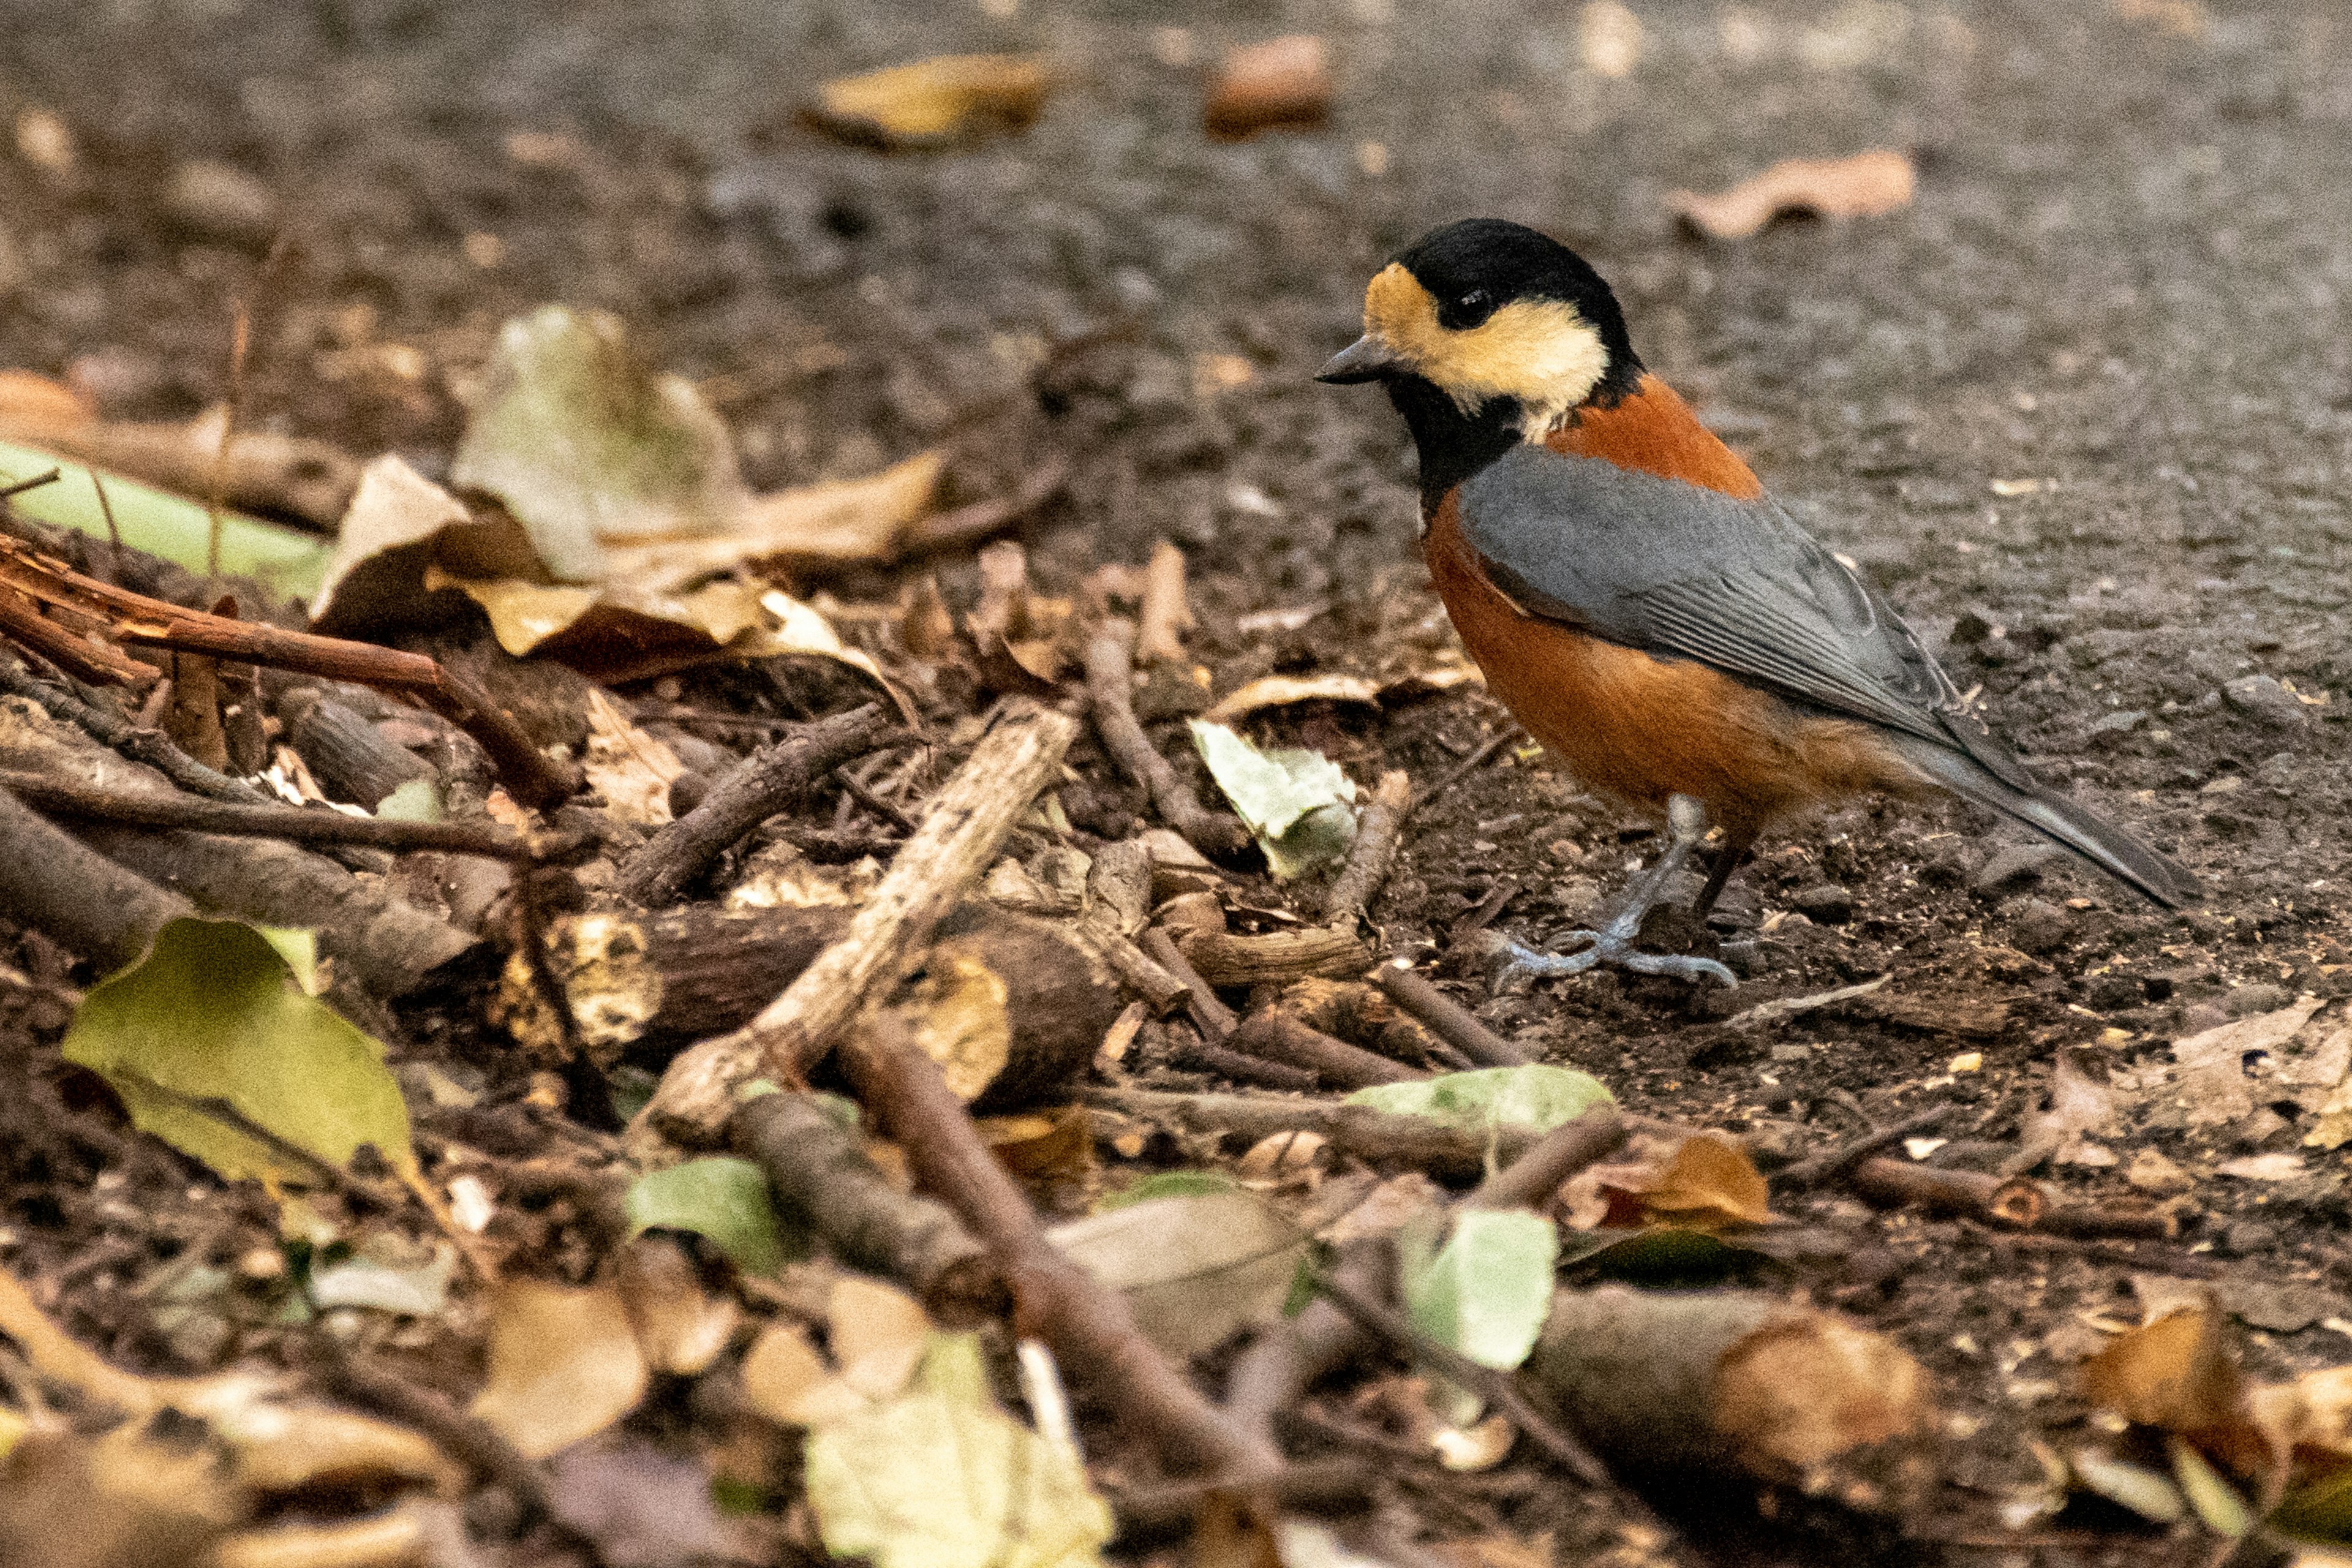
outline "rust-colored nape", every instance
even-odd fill
[[[1644,373],[1633,392],[1612,407],[1587,406],[1577,411],[1563,426],[1548,437],[1547,445],[1564,454],[1603,458],[1620,467],[1681,480],[1743,500],[1760,499],[1764,487],[1746,463],[1705,426],[1675,391],[1654,374]]]

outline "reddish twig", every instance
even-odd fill
[[[1438,991],[1434,985],[1412,969],[1409,960],[1398,957],[1377,965],[1369,978],[1394,1005],[1481,1067],[1521,1066],[1530,1059],[1518,1047],[1504,1040],[1467,1010]]]

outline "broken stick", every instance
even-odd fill
[[[1121,771],[1147,789],[1161,819],[1205,856],[1234,856],[1250,844],[1250,835],[1238,817],[1204,807],[1192,789],[1151,743],[1133,711],[1131,689],[1135,640],[1134,626],[1120,617],[1108,618],[1088,641],[1086,658],[1087,684],[1095,727]]]
[[[1326,924],[1346,926],[1365,916],[1372,900],[1387,879],[1400,842],[1403,816],[1411,803],[1411,777],[1400,769],[1385,772],[1359,818],[1356,836],[1344,866],[1327,889],[1322,915]]]
[[[672,1062],[651,1101],[632,1125],[631,1138],[641,1151],[661,1134],[700,1144],[717,1141],[732,1112],[736,1089],[766,1074],[796,1083],[831,1050],[837,1036],[866,998],[918,959],[939,921],[996,855],[1022,815],[1054,775],[1077,728],[1072,719],[1031,702],[1014,700],[929,806],[919,831],[906,843],[846,931],[744,1028],[702,1041]]]

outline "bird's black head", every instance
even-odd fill
[[[1363,336],[1328,364],[1318,379],[1340,384],[1381,381],[1410,424],[1422,451],[1425,489],[1435,468],[1458,479],[1518,440],[1539,440],[1565,416],[1585,405],[1611,405],[1631,392],[1643,373],[1615,298],[1605,281],[1576,253],[1532,229],[1505,220],[1471,218],[1425,234],[1373,279],[1365,296]]]

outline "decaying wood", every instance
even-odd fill
[[[1139,946],[1146,955],[1183,987],[1185,1004],[1195,1025],[1208,1042],[1220,1045],[1238,1025],[1238,1016],[1215,995],[1213,987],[1193,970],[1166,930],[1155,927],[1144,932]]]
[[[664,826],[620,867],[614,886],[622,896],[648,908],[671,904],[725,851],[771,816],[790,807],[836,766],[873,752],[896,731],[895,722],[878,704],[871,703],[801,726],[760,750],[714,784],[696,808]]]
[[[1162,965],[1108,921],[1097,920],[1090,910],[1088,916],[1072,923],[1071,932],[1095,951],[1128,990],[1146,1002],[1155,1015],[1163,1015],[1189,1000],[1194,992],[1192,984]]]
[[[216,658],[408,693],[432,706],[470,733],[489,757],[509,795],[524,806],[549,806],[577,791],[578,769],[543,755],[470,675],[418,654],[371,644],[313,635],[193,610],[100,582],[13,539],[0,538],[0,583],[38,605],[44,619],[86,639],[94,634],[126,646]]]
[[[1270,1005],[1317,1029],[1398,1061],[1438,1070],[1458,1070],[1475,1064],[1419,1021],[1403,1013],[1381,991],[1363,981],[1309,978],[1285,987]]]
[[[1184,657],[1183,634],[1195,625],[1186,594],[1186,559],[1181,550],[1165,539],[1157,542],[1144,571],[1143,587],[1138,612],[1135,658],[1144,660],[1181,660]]]
[[[1360,976],[1372,961],[1372,951],[1356,932],[1350,926],[1287,928],[1260,935],[1240,935],[1220,931],[1202,931],[1178,941],[1190,964],[1212,985],[1243,987],[1266,984],[1280,984],[1308,977],[1339,978]]]
[[[1343,925],[1362,918],[1389,875],[1400,842],[1404,814],[1411,805],[1411,777],[1401,770],[1385,772],[1359,816],[1357,832],[1343,868],[1326,891],[1322,913],[1327,925]]]
[[[0,905],[15,920],[110,973],[137,959],[160,928],[173,919],[195,912],[187,900],[158,887],[96,853],[0,788]]]
[[[803,1219],[843,1263],[899,1282],[944,1323],[961,1328],[1000,1314],[1007,1303],[1008,1289],[994,1259],[950,1209],[932,1199],[898,1191],[867,1156],[856,1131],[844,1127],[811,1096],[788,1091],[753,1097],[737,1109],[730,1127],[734,1152],[760,1166],[780,1209]]]
[[[1388,1113],[1333,1100],[1223,1093],[1186,1094],[1090,1085],[1080,1092],[1085,1103],[1193,1133],[1225,1133],[1252,1142],[1282,1132],[1312,1131],[1325,1138],[1333,1148],[1379,1167],[1420,1170],[1443,1180],[1473,1182],[1485,1176],[1489,1158],[1508,1163],[1536,1142],[1538,1135],[1527,1128],[1502,1127],[1491,1133],[1456,1129],[1423,1117]]]
[[[1148,791],[1160,819],[1202,853],[1212,857],[1236,855],[1250,844],[1249,832],[1237,816],[1206,808],[1176,770],[1151,743],[1133,712],[1132,689],[1135,631],[1132,624],[1114,616],[1104,621],[1088,640],[1086,656],[1087,683],[1091,712],[1097,732],[1120,770]]]
[[[797,1083],[831,1049],[838,1034],[876,987],[895,978],[919,955],[935,925],[1000,852],[1007,835],[1055,772],[1077,728],[1067,716],[1016,700],[982,739],[961,768],[929,802],[921,828],[906,845],[844,934],[743,1029],[701,1042],[672,1062],[652,1100],[631,1127],[642,1148],[657,1133],[695,1142],[714,1142],[732,1111],[735,1090],[762,1075]]]
[[[2096,1204],[2067,1204],[2042,1183],[2025,1177],[2003,1177],[1988,1173],[1937,1167],[1881,1155],[1864,1159],[1850,1173],[1847,1183],[1866,1199],[1888,1205],[1917,1204],[1937,1212],[1957,1215],[1999,1227],[2079,1237],[2126,1237],[2168,1239],[2179,1234],[2179,1215],[2173,1208],[2136,1199]]]
[[[1101,1284],[1051,1246],[1021,1189],[994,1156],[932,1062],[899,1032],[876,1026],[856,1031],[845,1042],[841,1058],[861,1100],[905,1151],[919,1186],[952,1205],[990,1247],[1014,1289],[1016,1330],[1043,1340],[1072,1380],[1115,1412],[1124,1428],[1153,1447],[1168,1468],[1178,1473],[1210,1473],[1241,1483],[1261,1480],[1282,1468],[1278,1451],[1240,1427],[1199,1394],[1182,1372],[1142,1334],[1124,1297]]]
[[[1852,1506],[1888,1508],[1926,1478],[1906,1441],[1925,1436],[1934,1418],[1926,1373],[1895,1342],[1839,1318],[1752,1292],[1664,1293],[1610,1287],[1555,1292],[1551,1314],[1524,1372],[1596,1451],[1617,1468],[1654,1473],[1691,1472],[1821,1486]]]
[[[1049,1099],[1066,1104],[1070,1084],[1086,1071],[1106,1030],[1120,1010],[1121,997],[1111,970],[1064,924],[1015,913],[981,900],[960,905],[940,921],[920,973],[893,1005],[925,1050],[941,1062],[958,1092],[982,1110],[1005,1110]]]
[[[1465,1007],[1445,996],[1425,978],[1412,970],[1409,960],[1400,958],[1382,963],[1370,973],[1371,982],[1401,1009],[1419,1021],[1480,1067],[1523,1066],[1529,1060],[1525,1052],[1496,1034]]]
[[[1423,1079],[1429,1075],[1316,1030],[1286,1012],[1267,1007],[1244,1019],[1223,1043],[1231,1050],[1310,1072],[1323,1086],[1348,1089]]]
[[[349,706],[311,688],[287,693],[278,708],[289,743],[301,757],[331,799],[354,804],[372,811],[404,783],[435,778],[435,771],[410,751],[385,738],[375,723]]]
[[[562,858],[579,847],[576,835],[522,836],[488,823],[411,821],[352,816],[325,809],[226,802],[178,794],[111,792],[56,775],[0,767],[0,785],[43,812],[82,819],[158,828],[182,828],[226,836],[278,838],[293,843],[364,846],[395,851],[436,850],[519,863]]]

